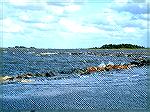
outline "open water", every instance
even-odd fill
[[[1,111],[6,112],[26,111],[31,112],[42,112],[49,111],[47,112],[56,111],[60,112],[63,110],[85,110],[102,112],[117,111],[122,112],[133,111],[148,112],[149,106],[149,97],[150,91],[148,87],[149,83],[150,76],[148,71],[149,67],[147,66],[138,67],[134,67],[130,69],[122,70],[118,70],[99,72],[88,75],[81,76],[73,71],[79,69],[83,69],[90,66],[97,66],[103,62],[106,64],[112,61],[114,64],[127,63],[131,62],[134,58],[143,57],[147,57],[148,50],[95,50],[73,49],[66,50],[66,49],[59,50],[57,49],[19,49],[9,48],[3,50],[1,61],[1,65],[2,69],[0,75],[7,75],[14,76],[25,73],[44,73],[52,71],[56,74],[55,79],[46,77],[39,77],[31,79],[32,82],[25,83],[21,83],[1,84],[0,87],[1,93],[0,97],[1,107]]]

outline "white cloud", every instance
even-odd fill
[[[109,23],[113,25],[114,23],[115,25],[114,17],[112,15],[108,15],[106,18],[106,19]]]
[[[146,0],[146,3],[150,3],[150,1],[148,0]]]
[[[142,17],[147,19],[150,15],[150,14],[141,14]]]
[[[95,27],[91,26],[84,26],[80,24],[75,21],[70,20],[63,18],[58,22],[65,27],[70,31],[76,33],[100,33],[104,31],[102,30],[101,30]]]
[[[112,38],[117,40],[124,41],[125,39],[132,38],[134,39],[138,37],[140,38],[142,37],[146,38],[146,34],[147,28],[147,13],[131,13],[134,12],[138,12],[137,8],[143,9],[144,5],[140,4],[136,8],[136,4],[130,5],[127,0],[115,0],[116,3],[113,2],[108,4],[109,7],[98,8],[104,4],[82,4],[74,3],[75,0],[72,0],[71,3],[61,4],[48,4],[46,1],[48,0],[7,0],[11,3],[6,3],[4,13],[6,19],[0,22],[3,26],[2,32],[4,32],[5,36],[12,40],[17,40],[21,44],[20,40],[25,38],[32,41],[32,43],[36,44],[35,40],[40,40],[48,43],[42,45],[49,46],[47,39],[53,39],[53,43],[62,43],[62,40],[67,41],[66,46],[68,45],[70,41],[77,41],[77,46],[82,46],[82,42],[81,40],[88,40],[90,45],[99,40],[104,43],[103,40],[110,39],[110,43]],[[117,8],[113,8],[112,5]],[[131,6],[133,6],[133,11]],[[18,32],[20,33],[13,33]],[[45,41],[42,40],[45,39]],[[80,45],[78,43],[81,43]],[[72,46],[72,44],[69,45]]]
[[[141,30],[140,28],[130,27],[125,27],[117,31],[107,31],[107,34],[110,36],[107,36],[111,39],[112,38],[117,39],[121,39],[121,40],[125,39],[129,39],[136,40],[139,38],[140,39],[141,38],[142,39],[143,37],[143,40],[146,36],[146,30]]]
[[[20,6],[25,6],[31,4],[41,4],[42,2],[42,4],[46,2],[48,0],[6,0],[13,5]]]
[[[42,22],[43,23],[47,23],[55,21],[55,16],[49,13],[42,10],[40,11],[31,11],[21,12],[18,14],[17,15],[17,16],[19,19],[20,20],[23,22],[30,23],[37,23]]]
[[[39,23],[34,23],[34,24],[32,24],[32,26],[31,26],[32,29],[31,30],[33,30],[34,29],[37,32],[37,31],[39,32],[42,31],[43,33],[46,33],[46,31],[49,31],[49,32],[47,32],[47,33],[54,32],[59,30],[60,31],[60,28],[57,23],[46,23],[46,22],[39,22]],[[44,32],[43,31],[44,31]]]
[[[32,2],[29,0],[9,0],[9,4],[10,2],[11,4],[19,6],[23,6],[27,5],[28,2]]]
[[[143,29],[147,29],[148,28],[147,25],[148,23],[147,22],[149,21],[141,19],[136,19],[138,20],[133,20],[129,22],[132,23],[133,26]],[[127,23],[126,22],[126,24],[127,24]]]
[[[26,14],[25,13],[21,15],[18,17],[22,20],[26,21],[30,20],[30,17]]]
[[[109,13],[106,17],[110,19],[106,19],[110,22],[115,23],[118,25],[121,23],[122,23],[126,21],[130,21],[130,20],[132,16],[130,13],[124,12],[121,13],[115,12],[111,13]]]
[[[124,30],[124,32],[128,33],[132,33],[136,32],[136,29],[133,27],[125,27]]]
[[[41,28],[47,28],[49,26],[47,24],[41,23],[37,23],[33,25],[36,27]]]
[[[70,4],[67,2],[69,4],[63,5],[65,6],[58,5],[48,4],[50,5],[46,4],[43,3],[43,8],[48,12],[54,15],[60,15],[64,14],[65,11],[70,13],[73,12],[79,11],[81,6],[79,5],[74,4]]]
[[[147,25],[148,25],[148,21],[139,19],[140,20],[135,21],[135,23],[138,22],[136,23],[140,25],[144,28],[148,28]]]
[[[41,21],[46,22],[48,22],[54,20],[54,16],[50,15],[46,16],[45,16],[41,18]]]
[[[80,6],[78,5],[69,5],[65,7],[66,12],[67,11],[71,11],[69,12],[73,11],[77,11],[80,10]]]
[[[114,0],[115,3],[120,6],[126,5],[129,1],[130,0]]]
[[[114,10],[108,8],[104,8],[106,9],[103,9],[103,11],[95,14],[96,15],[92,14],[94,15],[89,15],[89,19],[88,17],[87,21],[99,24],[99,25],[102,24],[107,25],[120,26],[122,23],[126,22],[130,22],[130,18],[131,19],[133,15],[131,13],[127,12],[118,12]]]
[[[12,20],[10,18],[6,18],[6,19],[0,21],[2,24],[2,31],[5,32],[19,32],[23,31],[23,27],[20,25],[16,23]]]
[[[52,10],[53,14],[59,15],[63,14],[64,10],[64,7],[56,6],[51,6],[47,9],[50,10]]]

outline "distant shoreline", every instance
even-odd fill
[[[140,45],[125,44],[106,44],[100,47],[85,48],[63,48],[65,49],[69,49],[67,50],[71,49],[69,50],[73,49],[72,50],[76,49],[77,50],[138,50],[143,49],[141,50],[146,49],[150,49],[149,47],[140,46]],[[60,49],[61,51],[62,48],[41,48],[31,47],[19,46],[15,46],[13,47],[0,47],[2,50],[2,48],[7,49],[54,49],[59,50]]]
[[[106,44],[100,47],[94,47],[89,49],[143,49],[146,47],[137,45],[127,44]]]
[[[148,49],[146,50],[150,49],[150,48],[131,48],[133,49],[129,48],[124,48],[112,49],[104,49],[98,48],[100,49],[96,48],[98,49],[93,48],[89,48],[89,50],[144,50]]]
[[[69,48],[67,49],[66,50],[150,50],[150,48],[122,48],[114,49],[116,48],[111,49],[107,49],[97,48],[80,48],[72,49],[74,48],[70,49]],[[60,49],[56,48],[58,49],[54,48],[21,48],[7,47],[0,47],[0,49],[38,49],[36,50],[41,49],[47,49],[60,50],[64,50],[66,49]]]

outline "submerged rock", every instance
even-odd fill
[[[91,73],[86,69],[78,69],[77,71],[76,69],[74,73],[81,75],[86,75]]]
[[[28,73],[26,74],[25,74],[24,78],[27,79],[28,79],[34,76],[34,74]]]
[[[0,79],[0,83],[4,84],[2,83],[6,84],[13,83],[15,82],[16,84],[18,82],[25,83],[33,81],[29,79],[31,78],[42,77],[53,77],[57,75],[53,72],[51,71],[49,72],[48,72],[44,74],[31,74],[33,73],[22,74],[15,77],[7,76],[1,76]]]
[[[150,58],[144,58],[146,59],[140,58],[139,58],[134,61],[130,62],[131,65],[141,66],[145,66],[143,65],[148,66],[150,65]]]
[[[150,58],[148,58],[146,59],[141,61],[141,63],[146,65],[149,66],[150,64]]]
[[[45,73],[45,77],[51,77],[55,76],[55,72],[54,74],[51,70],[50,72]]]
[[[5,82],[5,80],[13,80],[15,78],[10,76],[5,76],[2,78]]]
[[[34,74],[28,73],[26,74],[24,74],[16,76],[15,79],[28,79],[34,76]]]
[[[59,71],[60,74],[72,74],[77,70],[73,68],[70,69],[66,69],[66,70]]]
[[[107,65],[105,68],[106,71],[109,71],[113,69],[113,66],[111,65]]]
[[[105,71],[105,67],[99,67],[98,65],[97,70],[98,72],[103,71]]]
[[[11,81],[15,78],[14,77],[10,76],[0,76],[0,84],[3,83],[10,81]]]

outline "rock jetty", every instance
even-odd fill
[[[121,64],[115,65],[111,63],[110,63],[106,65],[103,64],[105,63],[101,64],[99,65],[101,66],[91,66],[84,69],[81,69],[77,72],[81,74],[79,75],[85,75],[90,74],[94,72],[108,71],[115,70],[128,69],[134,67],[146,66],[150,66],[150,59],[148,58],[141,58],[141,57],[137,59],[133,59],[135,60],[127,64]]]
[[[88,75],[94,72],[99,72],[106,71],[117,70],[128,69],[134,67],[149,66],[150,66],[150,59],[148,58],[140,58],[142,57],[135,59],[131,62],[127,64],[122,64],[114,65],[114,64],[110,62],[106,65],[103,61],[99,66],[91,66],[84,69],[77,69],[71,71],[73,72],[67,72],[69,74],[87,75]],[[0,76],[0,84],[6,83],[17,82],[25,83],[33,81],[31,80],[30,79],[38,77],[52,77],[57,76],[55,72],[49,71],[50,72],[43,73],[39,74],[41,73],[34,74],[32,73],[28,73],[15,76]],[[66,74],[66,72],[61,72],[59,73],[62,74]]]

